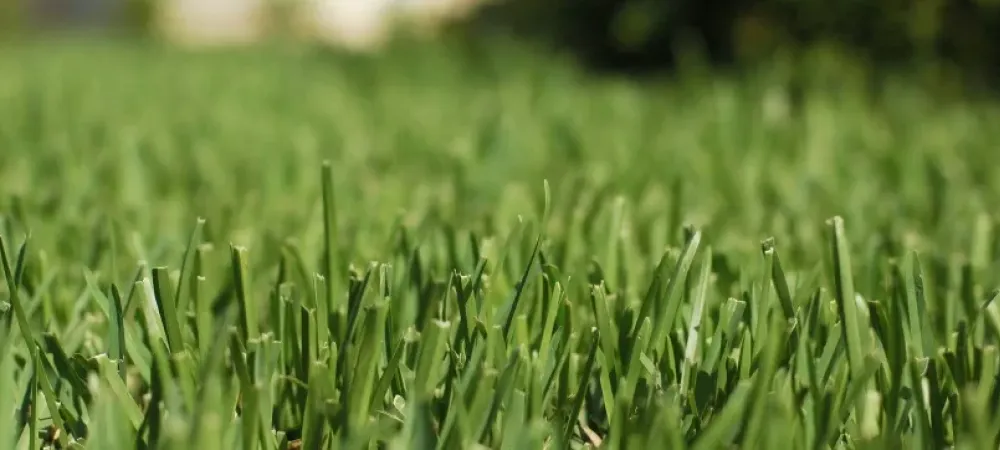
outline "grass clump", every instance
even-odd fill
[[[45,54],[13,49],[0,58],[0,260],[3,270],[0,370],[0,441],[5,448],[238,448],[248,450],[307,448],[748,448],[996,448],[999,428],[997,250],[991,205],[1000,191],[993,173],[996,108],[986,103],[941,104],[893,79],[887,96],[873,98],[858,78],[825,79],[821,60],[800,105],[788,104],[781,66],[740,79],[681,80],[679,86],[639,88],[622,82],[590,80],[564,65],[511,54],[501,75],[488,69],[500,60],[452,58],[454,49],[343,62],[277,49],[195,55],[111,45],[47,46]]]

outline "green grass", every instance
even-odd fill
[[[282,449],[623,448],[996,448],[1000,425],[1000,321],[996,203],[1000,205],[1000,108],[985,101],[941,101],[895,76],[885,81],[883,96],[869,93],[870,80],[837,60],[817,56],[795,72],[776,61],[737,78],[690,76],[651,86],[588,78],[564,63],[503,48],[494,56],[443,47],[406,51],[379,58],[337,58],[289,47],[196,54],[132,46],[90,43],[4,47],[0,57],[0,220],[3,316],[0,325],[1,448],[177,449],[186,448]],[[792,76],[803,81],[803,102],[785,104]]]

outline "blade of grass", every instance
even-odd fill
[[[792,320],[796,318],[794,303],[791,296],[785,274],[775,247],[775,242],[773,238],[768,238],[762,244],[762,250],[766,257],[769,255],[772,261],[772,271],[771,276],[773,284],[783,312],[787,320]]]
[[[503,323],[503,335],[504,341],[508,341],[511,328],[523,293],[535,262],[541,243],[542,236],[539,235],[530,254],[528,262],[520,279],[516,286],[508,303],[500,311],[505,317]]]
[[[541,340],[538,348],[539,354],[539,359],[544,363],[549,363],[548,355],[551,349],[554,328],[560,307],[565,297],[565,292],[561,283],[556,282],[551,293],[551,297],[545,317],[545,321],[541,331]]]
[[[466,363],[465,368],[459,379],[452,402],[452,407],[448,410],[443,426],[442,424],[437,450],[442,450],[444,445],[452,438],[452,431],[456,423],[464,417],[465,404],[471,400],[471,392],[475,390],[476,384],[480,381],[479,377],[482,371],[486,345],[481,341],[473,350]]]
[[[866,345],[862,335],[862,326],[859,322],[859,312],[857,306],[853,279],[849,245],[845,234],[843,218],[837,216],[828,221],[834,268],[834,282],[836,290],[838,311],[843,325],[842,330],[847,349],[848,360],[854,375],[858,376],[863,370],[863,362],[866,351]]]
[[[38,378],[38,384],[45,398],[45,401],[48,408],[55,432],[58,437],[59,444],[64,448],[69,445],[69,437],[70,431],[65,426],[63,418],[60,413],[60,409],[57,400],[58,397],[48,377],[47,365],[42,349],[36,344],[33,353],[36,363]]]
[[[180,322],[176,305],[173,300],[165,295],[168,289],[168,276],[165,268],[158,267],[152,269],[152,273],[153,291],[158,313],[163,325],[166,335],[168,347],[172,353],[181,352],[184,348],[184,341],[181,333]]]
[[[519,445],[523,445],[522,435],[529,431],[526,421],[526,394],[522,391],[514,389],[511,395],[511,400],[504,413],[503,428],[503,436],[501,440],[501,450],[520,450]]]
[[[231,245],[230,247],[232,278],[236,288],[236,295],[238,303],[241,320],[239,324],[240,336],[244,343],[249,341],[259,339],[257,307],[256,303],[249,295],[249,284],[247,267],[246,262],[246,249],[239,246]]]
[[[651,338],[654,348],[659,354],[667,340],[662,337],[669,333],[681,304],[682,298],[681,294],[682,288],[686,282],[688,272],[691,266],[700,243],[702,235],[701,231],[695,231],[687,243],[673,271],[665,290],[659,298],[654,299],[660,306],[655,320]],[[654,307],[652,304],[648,306],[644,303],[640,312],[639,320],[649,317]]]
[[[381,355],[380,348],[384,330],[387,306],[384,302],[372,307],[365,316],[365,321],[358,361],[354,368],[354,373],[348,399],[349,432],[358,432],[367,421],[374,388],[376,368]]]
[[[905,286],[907,303],[908,327],[909,334],[908,347],[911,355],[917,358],[924,358],[933,351],[929,343],[929,337],[924,335],[924,331],[929,329],[925,321],[926,313],[926,302],[924,296],[924,280],[918,256],[911,252],[906,255],[903,264],[903,279]]]
[[[421,340],[420,350],[415,375],[415,383],[418,397],[428,397],[432,396],[439,380],[441,360],[445,352],[447,340],[447,334],[451,327],[450,322],[434,320],[426,330],[426,335]]]
[[[34,339],[20,295],[16,280],[8,259],[5,242],[2,236],[0,236],[0,263],[2,267],[15,317],[23,338],[30,348],[34,348],[36,340]],[[24,243],[22,248],[26,247],[27,243]],[[5,342],[10,339],[4,339]]]
[[[604,359],[607,364],[603,365],[602,370],[611,371],[616,374],[624,374],[622,365],[619,359],[619,353],[616,340],[618,333],[612,320],[611,313],[608,306],[609,300],[606,294],[605,287],[602,282],[601,286],[590,286],[590,298],[595,320],[601,337],[601,349]]]
[[[772,389],[771,385],[774,381],[774,375],[778,367],[781,350],[787,336],[787,331],[783,328],[788,322],[778,319],[773,314],[770,318],[771,322],[768,327],[769,335],[763,338],[767,340],[758,361],[758,369],[752,377],[753,389],[747,402],[746,426],[741,430],[743,446],[753,446],[760,438],[760,434],[765,432],[767,395]]]
[[[400,363],[404,353],[405,340],[402,337],[397,343],[389,357],[388,362],[380,377],[372,394],[371,401],[369,409],[376,409],[384,400],[385,395],[389,392],[394,378],[398,376]]]
[[[195,258],[201,237],[203,228],[205,223],[205,219],[198,217],[191,232],[187,246],[185,250],[180,269],[180,273],[174,294],[173,301],[178,311],[187,311],[187,305],[189,298],[182,295],[186,283],[193,283],[196,279],[191,277],[192,271],[189,270],[189,265],[194,263]],[[197,277],[197,272],[194,277]]]
[[[701,270],[698,275],[690,322],[688,327],[687,338],[681,375],[680,388],[681,392],[687,392],[691,386],[691,377],[698,367],[697,354],[698,348],[702,340],[700,335],[702,318],[705,309],[705,305],[712,269],[712,247],[706,247],[702,254]]]
[[[619,196],[614,199],[610,220],[610,225],[607,231],[607,241],[605,248],[604,261],[602,265],[605,270],[606,280],[611,289],[621,289],[620,281],[617,276],[620,263],[618,259],[619,247],[621,244],[622,229],[624,217],[625,201],[624,197]]]
[[[120,292],[117,286],[113,282],[110,289],[111,295],[107,297],[110,304],[109,310],[112,314],[109,324],[109,349],[108,354],[115,359],[115,363],[118,369],[118,374],[122,380],[126,380],[126,365],[125,352],[126,348],[125,339],[125,328],[122,307],[122,301]]]
[[[28,243],[27,237],[18,250],[18,254],[13,269],[13,275],[11,275],[11,270],[10,263],[7,258],[6,251],[2,236],[0,236],[0,262],[3,266],[4,276],[11,299],[13,299],[20,287],[23,275]],[[4,314],[2,333],[2,339],[0,339],[0,359],[6,358],[9,348],[13,341],[10,337],[10,333],[12,333],[12,317],[8,314]]]
[[[192,284],[192,300],[194,304],[195,326],[195,333],[198,344],[198,349],[201,357],[206,357],[212,345],[214,332],[215,318],[212,310],[212,306],[205,294],[207,279],[202,276],[197,276]]]
[[[737,432],[748,403],[751,392],[755,383],[749,379],[740,381],[717,417],[712,420],[707,428],[699,435],[690,448],[694,450],[707,450],[728,447],[733,436]],[[763,381],[757,380],[758,384]]]
[[[591,380],[591,375],[596,364],[597,354],[600,339],[599,332],[595,327],[591,332],[591,340],[590,349],[583,369],[580,375],[580,380],[571,404],[568,414],[565,418],[565,428],[563,431],[563,442],[570,442],[576,422],[582,408],[587,395],[587,390]]]
[[[339,309],[339,279],[336,275],[340,273],[340,263],[338,255],[337,220],[334,196],[334,173],[332,161],[324,160],[321,167],[323,219],[323,262],[321,274],[326,281],[325,289],[321,294],[326,305],[331,311]]]
[[[632,350],[632,353],[625,378],[622,381],[622,386],[619,390],[620,396],[626,400],[626,410],[631,410],[634,400],[635,393],[639,378],[642,371],[641,360],[643,353],[648,345],[652,327],[652,323],[650,319],[646,318],[639,330],[635,346]]]
[[[515,349],[511,354],[507,364],[500,377],[496,387],[490,404],[489,411],[483,422],[479,427],[479,437],[478,442],[483,443],[488,438],[497,416],[502,406],[512,391],[515,377],[519,367],[521,349]]]
[[[29,449],[34,450],[38,448],[38,437],[39,408],[42,403],[38,400],[39,390],[39,366],[36,362],[36,359],[32,353],[31,367],[32,369],[32,375],[29,381],[29,385],[25,392],[24,402],[22,401],[20,410],[22,414],[27,410],[27,422],[29,431],[27,436]],[[23,432],[23,427],[19,426],[18,430]]]
[[[325,404],[328,388],[326,382],[327,378],[323,376],[329,369],[325,364],[318,362],[312,362],[310,369],[309,386],[306,406],[303,419],[302,444],[302,449],[318,449],[322,448],[326,433]]]
[[[3,411],[12,412],[17,409],[17,400],[15,393],[17,388],[16,379],[16,367],[14,363],[14,359],[9,353],[0,357],[0,407]],[[17,448],[17,435],[20,430],[17,420],[4,420],[0,422],[0,448]]]

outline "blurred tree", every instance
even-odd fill
[[[127,30],[146,34],[151,28],[156,0],[0,0],[0,35],[8,35],[49,30],[86,28],[109,31]]]
[[[801,51],[812,45],[832,42],[852,49],[876,66],[932,62],[947,62],[963,69],[970,75],[1000,75],[1000,0],[845,0],[834,2],[819,0],[499,0],[498,4],[483,11],[478,20],[494,25],[500,24],[520,35],[570,50],[593,67],[623,70],[675,67],[682,50],[695,48],[716,65],[752,61],[777,51]]]
[[[9,1],[0,2],[0,37],[8,37],[20,32],[23,26],[24,16],[24,2],[19,0],[11,0]]]
[[[123,3],[121,10],[121,19],[120,24],[127,33],[138,36],[149,36],[154,32],[158,10],[157,9],[157,0],[121,0]]]
[[[106,28],[116,23],[121,4],[121,0],[31,0],[27,2],[31,25],[46,28]]]
[[[750,0],[500,0],[477,14],[480,21],[509,30],[532,39],[537,39],[560,48],[569,49],[587,63],[597,68],[632,71],[638,71],[674,65],[686,50],[697,49],[714,63],[721,64],[732,62],[734,58],[734,35],[736,23]]]

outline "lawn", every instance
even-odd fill
[[[588,76],[567,62],[498,44],[493,54],[455,45],[402,49],[377,57],[345,57],[288,45],[195,54],[145,45],[80,41],[0,47],[0,301],[0,409],[0,448],[211,449],[694,448],[997,448],[1000,431],[1000,319],[996,204],[1000,204],[1000,107],[986,99],[944,100],[897,75],[874,81],[836,58],[820,53],[796,67],[777,61],[729,77],[692,71],[660,83]]]

